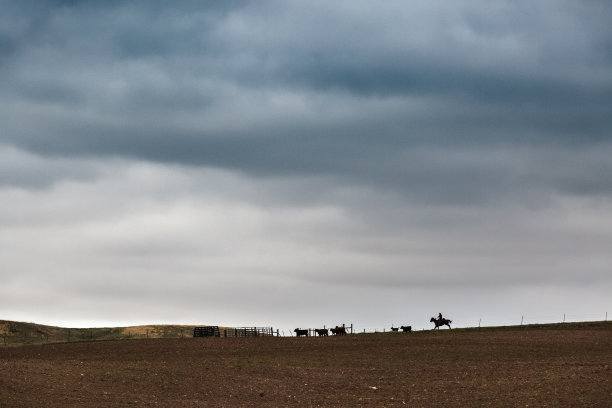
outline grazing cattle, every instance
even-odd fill
[[[393,332],[398,332],[399,328],[397,328],[392,326],[391,329]]]
[[[297,328],[293,331],[295,332],[297,337],[304,336],[309,336],[309,333],[308,329],[301,329]]]
[[[341,327],[337,326],[334,328],[330,329],[333,335],[347,335],[346,330],[344,326]]]
[[[328,329],[315,329],[315,332],[320,336],[328,336]]]
[[[435,325],[434,329],[438,329],[439,331],[439,327],[445,325],[449,327],[450,330],[451,328],[450,323],[452,323],[452,320],[444,318],[439,318],[437,319],[433,317],[430,320],[431,323],[432,321]]]
[[[412,327],[410,326],[402,326],[399,328],[401,328],[403,332],[410,332],[412,331]]]

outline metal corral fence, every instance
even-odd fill
[[[201,327],[195,327],[193,337],[248,337],[271,336],[279,336],[279,331],[275,330],[271,327],[248,327],[226,328],[219,328],[219,326],[205,326]]]

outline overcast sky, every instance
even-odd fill
[[[76,327],[163,323],[275,326],[285,330],[353,322],[356,328],[381,329],[404,324],[429,329],[429,317],[441,312],[460,326],[486,325],[544,321],[603,320],[612,309],[612,3],[606,1],[279,1],[0,1],[0,318]]]

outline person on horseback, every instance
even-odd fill
[[[441,313],[439,313],[437,318],[433,317],[430,320],[430,322],[434,323],[435,326],[434,329],[439,329],[439,327],[445,325],[449,327],[449,329],[451,328],[450,324],[453,322],[449,319],[445,318],[444,319]]]

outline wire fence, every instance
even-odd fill
[[[506,326],[514,326],[538,324],[549,324],[562,323],[583,322],[608,321],[608,312],[590,313],[586,314],[582,313],[534,314],[522,314],[515,317],[501,316],[491,316],[473,317],[466,319],[453,319],[453,327],[462,328],[487,327]]]
[[[491,316],[460,318],[455,318],[455,316],[450,316],[452,328],[471,328],[486,327],[515,326],[541,324],[569,323],[588,322],[608,321],[608,312],[603,312],[599,313],[569,313],[547,314],[517,314],[515,317],[511,316]],[[364,326],[354,325],[350,323],[351,332],[355,334],[392,332],[393,324],[374,326]],[[412,325],[412,331],[422,331],[434,329],[434,324],[428,320],[419,320],[408,323]],[[289,337],[296,336],[293,329],[278,330],[281,337]],[[309,336],[315,336],[314,329],[309,329]],[[444,326],[440,329],[448,329],[448,327]],[[324,324],[320,327],[326,327]]]

